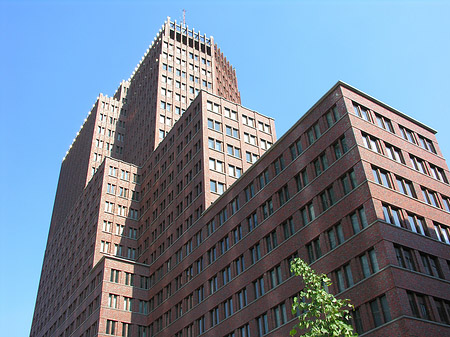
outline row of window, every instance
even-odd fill
[[[375,182],[388,188],[396,190],[403,194],[411,197],[417,199],[417,195],[416,191],[412,182],[399,176],[391,174],[391,173],[383,169],[379,168],[375,166],[372,166],[372,170]],[[431,205],[445,210],[450,213],[450,199],[447,197],[429,189],[421,186],[423,201]]]
[[[362,137],[364,146],[369,149],[378,153],[387,155],[391,159],[403,164],[405,164],[405,160],[401,150],[387,143],[382,141],[375,137],[362,132]],[[410,159],[412,168],[422,173],[430,176],[437,180],[442,181],[448,183],[447,177],[443,169],[424,160],[416,156],[409,154]],[[383,147],[383,143],[384,145],[384,150]]]
[[[129,208],[125,206],[118,204],[117,207],[117,215],[127,217],[131,219],[136,220],[139,218],[139,212],[137,209]],[[105,212],[110,213],[114,213],[115,204],[111,202],[107,201],[105,201]]]
[[[424,218],[417,215],[413,213],[393,206],[386,203],[382,204],[384,220],[389,223],[396,226],[405,228],[419,234],[427,236],[431,236],[427,225]],[[448,226],[439,223],[433,220],[433,224],[435,232],[435,237],[440,241],[445,243],[450,244],[450,230]]]
[[[370,110],[363,106],[353,102],[354,113],[361,118],[371,123],[375,123],[380,127],[390,132],[396,134],[392,123],[390,119]],[[425,137],[400,125],[399,127],[402,137],[406,140],[414,144],[418,145],[428,151],[436,154],[436,151],[432,141]]]

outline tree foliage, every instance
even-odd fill
[[[339,336],[350,337],[357,336],[352,327],[345,321],[350,319],[350,309],[354,307],[346,300],[337,299],[325,290],[325,285],[327,287],[331,285],[331,281],[326,275],[322,274],[318,275],[308,264],[299,258],[294,258],[291,263],[291,270],[295,275],[303,277],[304,288],[294,300],[292,311],[294,315],[298,314],[298,322],[294,326],[290,332],[291,337],[296,335],[299,329],[305,331],[302,336],[313,337],[324,337]]]

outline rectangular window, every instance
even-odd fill
[[[313,262],[322,256],[322,252],[321,250],[319,238],[317,238],[313,240],[308,244],[306,245],[307,253],[308,251],[309,262],[311,263]]]
[[[382,296],[370,302],[369,303],[370,308],[375,327],[377,327],[381,325],[390,321],[391,317],[387,300],[385,295]]]
[[[354,102],[353,103],[354,113],[361,118],[362,118],[367,121],[371,122],[371,120],[370,113],[368,109]]]
[[[381,148],[379,144],[380,141],[376,138],[370,135],[363,133],[362,132],[362,137],[364,146],[369,149],[376,152],[381,154]]]
[[[378,126],[392,133],[395,133],[390,119],[387,118],[376,113],[375,114],[375,115]]]
[[[399,191],[404,194],[414,198],[417,198],[412,182],[401,177],[397,176],[396,175],[396,179],[398,190]]]
[[[338,110],[335,104],[325,115],[325,118],[327,122],[328,127],[331,127],[339,118]]]
[[[267,200],[261,207],[263,215],[263,219],[265,219],[269,217],[273,212],[273,205],[272,200],[271,198]]]
[[[376,256],[375,250],[372,248],[359,257],[361,267],[364,277],[365,279],[374,273],[379,272],[379,268]]]
[[[312,205],[312,202],[306,205],[301,209],[300,210],[301,218],[302,216],[303,225],[306,225],[315,219],[315,213],[313,203]]]
[[[346,264],[335,271],[334,273],[338,290],[338,292],[341,292],[350,287],[354,284],[350,265]]]
[[[256,318],[257,322],[258,330],[258,337],[262,337],[264,335],[269,332],[269,328],[268,323],[267,313],[265,313],[260,316]]]
[[[343,156],[348,150],[348,149],[345,136],[342,136],[338,141],[333,144],[333,148],[336,159],[336,160]]]
[[[320,199],[322,206],[323,211],[325,211],[330,207],[336,202],[333,186],[330,186],[330,187],[320,194]]]
[[[292,218],[290,218],[288,219],[282,223],[282,224],[284,235],[285,240],[294,234],[295,232],[294,224]]]
[[[401,131],[401,133],[404,139],[414,144],[417,144],[414,133],[410,130],[402,126],[399,126]]]
[[[333,249],[344,242],[344,236],[342,227],[341,223],[338,223],[338,224],[334,226],[330,229],[327,232],[328,240],[330,245],[330,249]]]
[[[293,143],[290,147],[290,151],[292,159],[293,160],[300,155],[303,151],[301,140],[300,137],[298,140]]]
[[[425,271],[426,274],[443,279],[444,278],[440,265],[438,258],[434,256],[428,254],[422,253],[420,253],[421,258]]]
[[[255,297],[256,299],[264,295],[265,294],[264,281],[263,277],[261,276],[260,278],[256,279],[253,283],[255,293]]]
[[[391,188],[392,188],[390,177],[388,172],[384,170],[374,166],[372,166],[372,170],[375,182],[386,187]]]
[[[436,236],[438,240],[447,244],[450,244],[450,228],[447,226],[433,221],[435,232]]]
[[[305,169],[295,176],[296,185],[297,187],[297,191],[299,191],[302,189],[309,183],[306,169]]]
[[[412,250],[406,247],[394,244],[395,253],[396,253],[397,262],[400,267],[415,271],[417,271],[416,264],[415,264],[413,255]]]
[[[285,167],[284,163],[284,159],[281,155],[280,157],[276,159],[273,163],[275,175],[278,175]]]
[[[441,208],[439,203],[437,193],[428,189],[424,187],[421,187],[423,197],[425,202],[436,207]]]
[[[386,153],[387,156],[391,159],[400,163],[406,164],[405,163],[402,153],[400,149],[389,144],[385,143]]]
[[[417,157],[410,154],[410,158],[412,166],[414,169],[424,174],[428,174],[425,164],[423,160]]]
[[[279,327],[287,322],[287,315],[285,303],[282,303],[274,308],[273,311],[274,318],[275,328]]]
[[[415,317],[424,319],[429,320],[431,319],[430,312],[430,310],[428,300],[425,295],[420,294],[409,291],[407,291],[408,298],[412,313]]]
[[[354,234],[356,234],[360,231],[368,226],[368,225],[365,213],[364,208],[360,208],[355,212],[351,214],[350,215],[350,219],[351,221]]]
[[[267,251],[268,253],[272,250],[278,246],[276,231],[272,231],[270,234],[265,237]]]
[[[427,138],[420,135],[418,136],[419,140],[419,145],[423,148],[431,152],[436,154],[436,151],[434,146],[431,140],[427,139]]]
[[[398,227],[403,227],[402,224],[404,223],[401,210],[397,208],[387,204],[382,203],[384,204],[382,206],[383,210],[384,220],[389,223]]]

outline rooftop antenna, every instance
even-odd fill
[[[185,17],[186,11],[187,10],[183,9],[183,26],[187,25],[186,24],[185,21]]]

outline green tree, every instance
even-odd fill
[[[352,327],[345,321],[350,319],[350,309],[354,307],[346,300],[336,299],[335,296],[327,292],[324,288],[331,285],[331,281],[326,275],[322,274],[318,275],[308,264],[299,258],[296,258],[291,261],[291,270],[295,275],[303,277],[304,288],[294,300],[292,312],[295,316],[298,312],[298,323],[294,326],[290,332],[291,337],[296,335],[298,330],[305,330],[302,336],[313,337],[318,337],[345,336],[343,337],[357,336]]]

